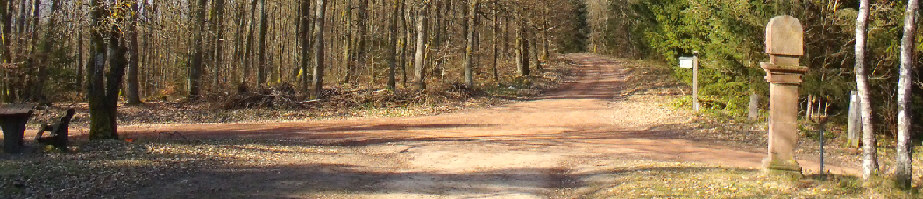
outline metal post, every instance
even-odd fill
[[[700,110],[699,98],[698,91],[698,76],[699,60],[698,56],[699,52],[694,50],[693,55],[694,53],[693,60],[693,102],[694,110],[697,112],[701,111]]]
[[[820,130],[819,128],[820,133],[819,138],[820,151],[819,160],[819,172],[821,175],[825,175],[824,164],[824,146],[825,136],[824,138],[825,130],[825,121],[822,121],[819,125]]]

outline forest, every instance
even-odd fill
[[[27,197],[66,186],[54,183],[43,188],[21,188],[20,184],[55,181],[46,175],[24,172],[30,168],[106,169],[139,175],[176,170],[191,171],[203,179],[242,175],[230,183],[271,181],[266,173],[245,173],[251,170],[277,169],[329,181],[331,185],[313,185],[309,195],[297,195],[292,185],[268,188],[279,192],[264,197],[322,197],[329,193],[394,191],[393,181],[439,176],[440,182],[491,184],[456,195],[446,193],[453,185],[430,185],[426,191],[396,188],[400,193],[481,198],[500,185],[478,181],[529,182],[531,176],[497,177],[535,171],[559,181],[584,183],[572,188],[557,181],[535,193],[541,197],[613,197],[590,180],[627,168],[647,168],[625,172],[633,179],[653,171],[656,178],[745,179],[711,183],[737,183],[751,195],[735,195],[737,189],[718,189],[728,197],[810,197],[835,195],[894,197],[919,197],[923,133],[923,34],[916,30],[920,24],[917,1],[823,0],[762,1],[749,0],[0,0],[0,104],[28,104],[40,112],[27,126],[26,139],[65,109],[77,109],[71,129],[79,158],[36,153],[19,157],[0,155],[0,191]],[[734,152],[766,150],[771,90],[760,63],[769,60],[765,42],[767,21],[781,15],[793,16],[804,26],[804,54],[799,63],[808,68],[800,87],[797,154],[809,183],[753,174],[759,162],[742,155],[722,161],[700,161]],[[382,163],[394,168],[343,166],[398,158],[381,158],[381,153],[429,164],[461,165],[449,168],[411,167],[411,163]],[[666,139],[693,140],[683,144],[705,154],[662,159],[663,154],[686,154],[656,144]],[[693,79],[692,71],[677,67],[680,58],[695,54],[699,58],[697,100],[689,95]],[[134,188],[159,180],[140,177],[130,185],[113,189],[133,189],[128,195],[158,193],[163,190]],[[576,165],[545,165],[528,159],[533,156],[583,164],[592,174],[577,173]],[[815,140],[830,139],[832,171],[824,171],[824,149]],[[646,157],[623,162],[623,152],[596,151],[610,146],[630,148],[631,154]],[[376,181],[374,191],[339,184],[355,179]],[[132,166],[112,166],[101,162],[124,158],[149,161]],[[858,121],[861,143],[847,141],[847,129]],[[769,180],[791,188],[779,193],[756,184]],[[107,175],[90,173],[71,176],[96,183]],[[327,159],[326,153],[362,154],[349,160]],[[722,150],[697,146],[714,141],[738,148]],[[669,196],[694,197],[703,193],[671,189]],[[891,178],[899,188],[893,190],[870,183]],[[429,157],[435,152],[477,154],[482,156]],[[218,161],[235,173],[214,172],[222,169],[201,166]],[[61,197],[115,196],[84,191]],[[505,189],[493,197],[514,197],[518,190]],[[859,120],[850,122],[850,107],[858,105]],[[567,158],[558,158],[559,147],[574,150]],[[689,111],[692,101],[701,102],[702,113]],[[179,197],[194,191],[168,186]],[[814,127],[817,113],[823,114],[825,127]],[[236,185],[192,185],[192,190]],[[418,145],[390,153],[393,146]],[[652,139],[645,145],[623,140]],[[716,166],[701,167],[687,162],[697,161]],[[522,152],[524,157],[493,158]],[[180,168],[150,169],[172,164]],[[438,147],[443,143],[456,147],[451,150]],[[307,173],[302,168],[322,169]]]
[[[40,103],[82,101],[113,107],[118,103],[135,104],[158,101],[217,99],[239,91],[288,88],[304,98],[324,98],[324,87],[346,88],[421,90],[432,84],[460,84],[467,88],[511,82],[515,76],[529,76],[530,68],[540,68],[554,49],[558,49],[573,30],[566,12],[551,12],[551,7],[566,8],[573,4],[567,1],[387,1],[261,1],[94,1],[27,0],[4,2],[3,9],[3,102],[35,102]]]

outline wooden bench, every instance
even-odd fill
[[[20,153],[24,145],[23,139],[26,124],[32,115],[34,106],[26,104],[9,104],[0,106],[0,128],[2,128],[4,141],[4,151],[7,153]]]
[[[68,130],[69,124],[75,113],[75,109],[68,109],[63,117],[62,116],[58,122],[52,125],[44,124],[36,135],[35,139],[37,143],[54,146],[62,151],[67,151],[68,139]],[[50,133],[49,137],[42,137],[46,131]]]

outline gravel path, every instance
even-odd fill
[[[167,125],[125,128],[127,135],[141,139],[162,137],[163,132],[176,132],[185,139],[200,140],[234,140],[247,144],[229,144],[220,146],[253,153],[246,157],[235,154],[227,154],[230,163],[161,182],[137,191],[136,196],[144,198],[402,198],[573,198],[592,194],[606,188],[607,177],[626,169],[658,169],[689,171],[688,164],[704,170],[730,168],[750,171],[758,168],[765,152],[762,148],[744,149],[688,139],[685,132],[694,130],[689,124],[693,117],[690,113],[665,106],[674,95],[626,94],[621,91],[638,86],[636,82],[629,82],[630,69],[624,67],[622,62],[587,54],[573,54],[566,57],[577,65],[576,76],[560,88],[536,99],[497,107],[432,116],[400,118],[367,118],[270,124],[233,124]],[[852,173],[855,169],[832,166],[833,172]],[[804,168],[813,167],[814,162],[802,160]]]

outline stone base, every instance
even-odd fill
[[[763,160],[763,165],[764,171],[774,174],[783,174],[792,175],[800,177],[802,174],[802,169],[797,161],[793,160],[775,160],[768,158]]]

